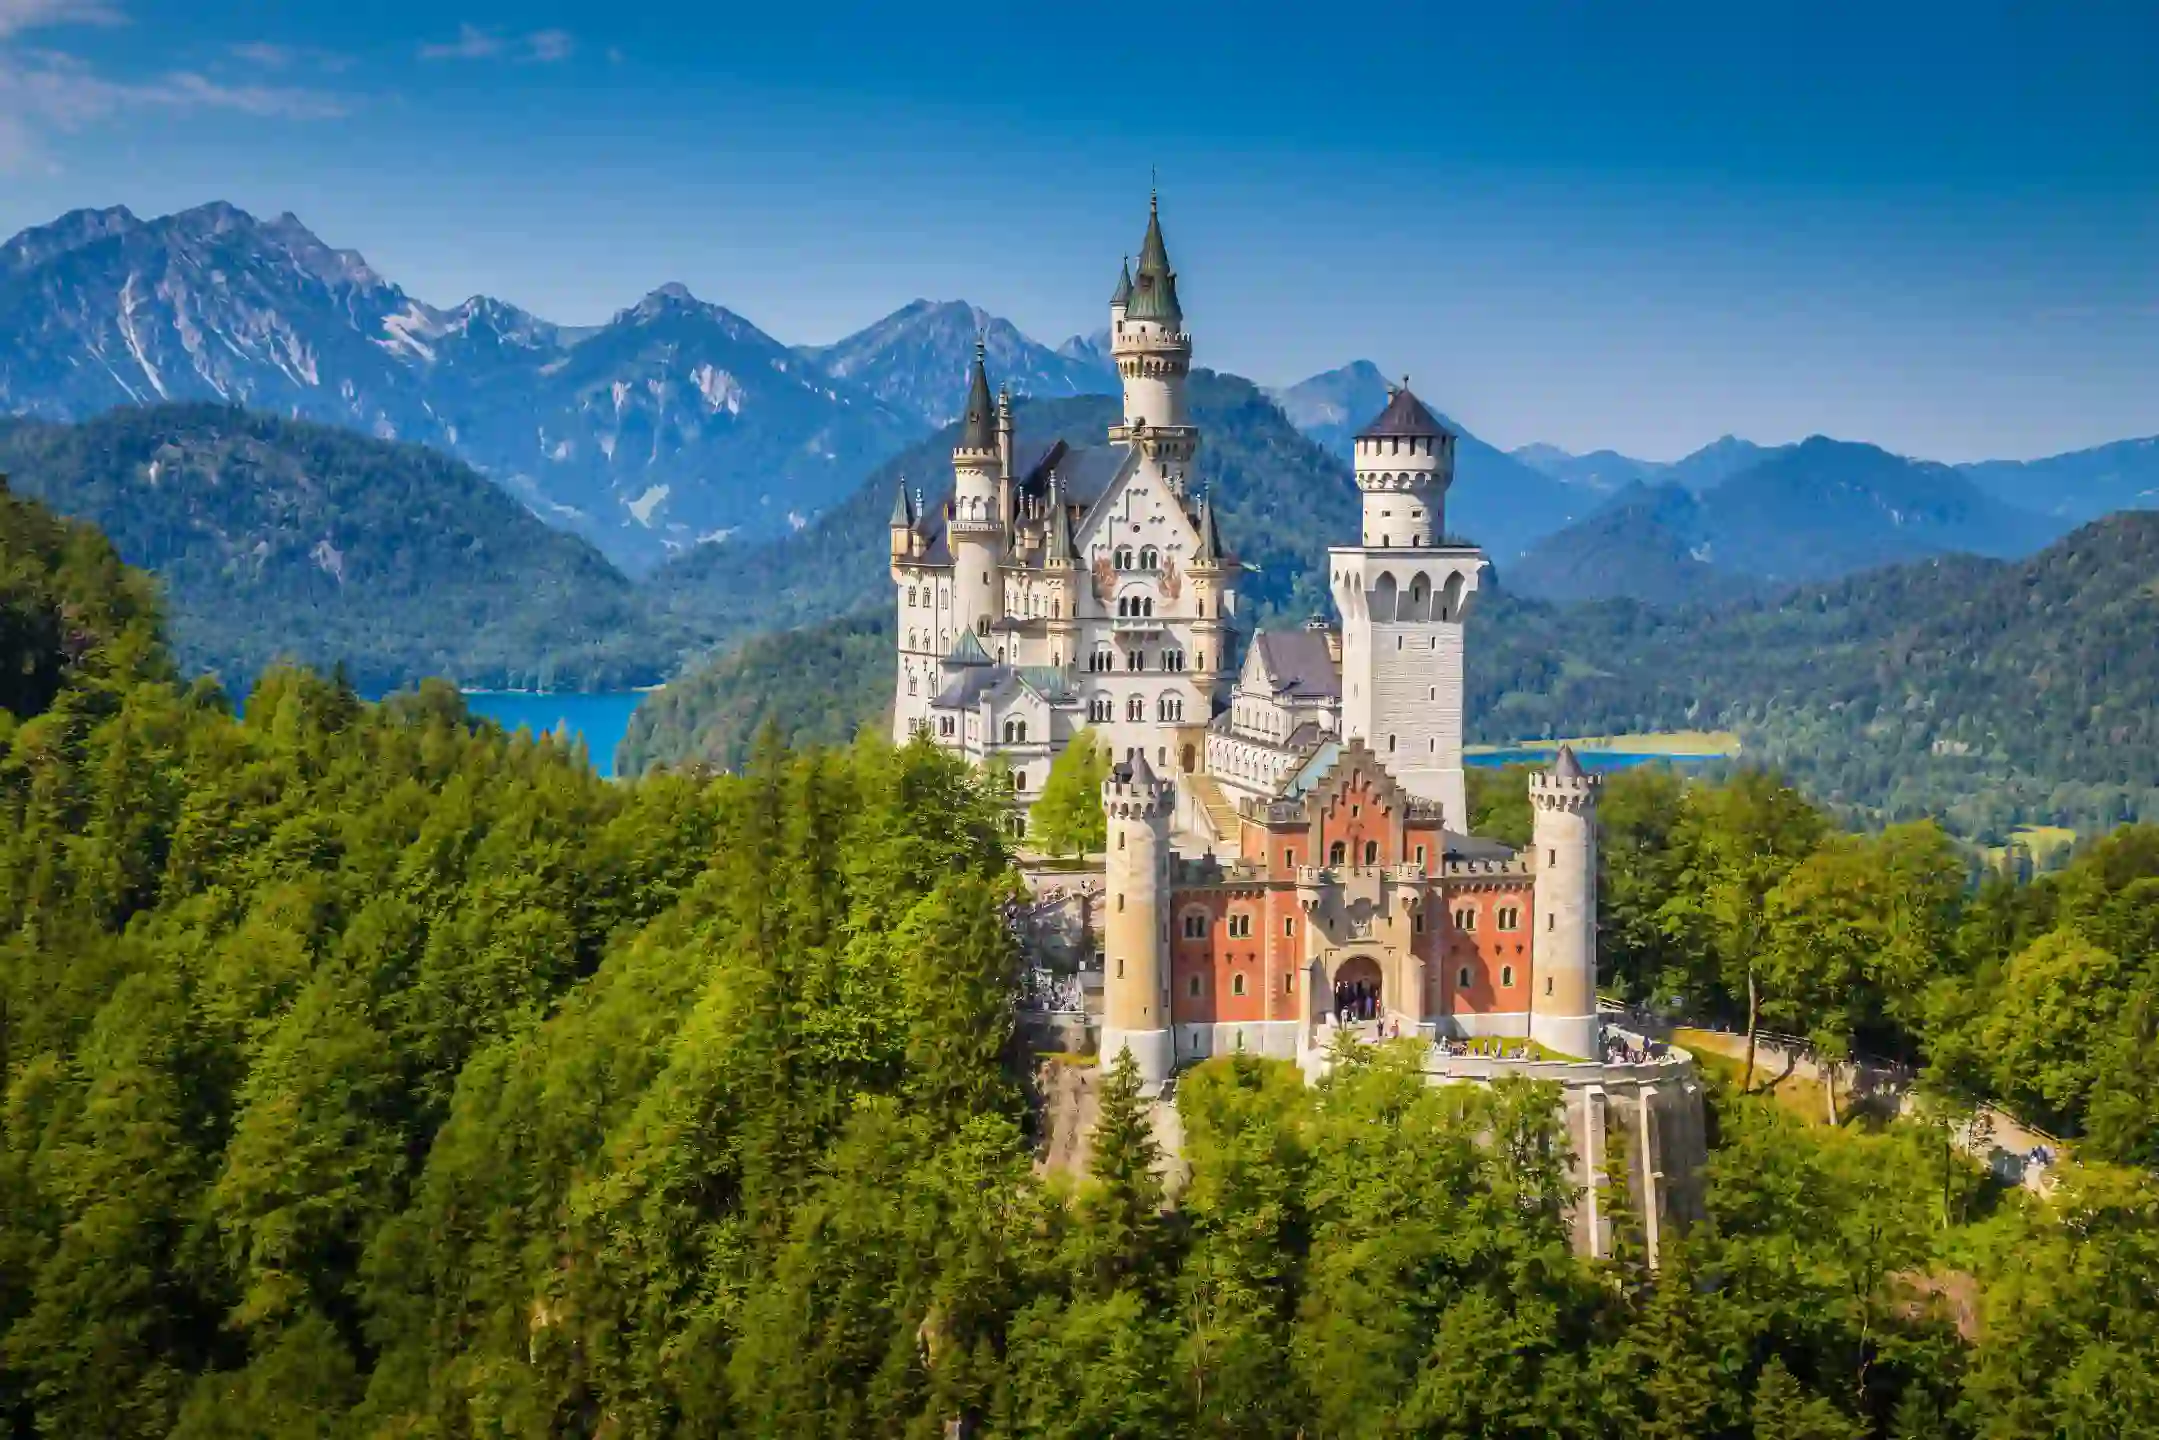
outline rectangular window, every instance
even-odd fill
[[[1285,938],[1293,938],[1295,933],[1295,924],[1294,917],[1284,918],[1283,927],[1283,931]]]
[[[1186,913],[1183,922],[1183,933],[1186,938],[1203,938],[1207,932],[1207,915],[1199,912]]]
[[[1427,862],[1427,847],[1419,844],[1415,849],[1415,863],[1422,868]]]
[[[1251,917],[1248,912],[1233,914],[1228,918],[1228,932],[1231,938],[1249,938],[1251,934]]]
[[[1197,973],[1188,977],[1188,996],[1195,999],[1200,997],[1202,989],[1202,979]]]

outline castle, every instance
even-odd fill
[[[1363,512],[1356,542],[1326,552],[1337,621],[1255,633],[1236,658],[1238,559],[1224,547],[1211,498],[1192,493],[1200,439],[1185,396],[1193,348],[1153,202],[1136,267],[1122,270],[1110,303],[1110,345],[1123,385],[1123,417],[1097,448],[1054,443],[1021,464],[1007,394],[993,395],[979,345],[957,446],[953,497],[935,508],[901,484],[889,522],[897,614],[894,738],[924,736],[971,761],[1003,760],[1022,808],[1036,800],[1057,756],[1084,730],[1110,754],[1099,906],[1079,927],[1100,940],[1087,1023],[1103,1062],[1128,1052],[1154,1094],[1184,1065],[1236,1049],[1292,1061],[1318,1075],[1343,1036],[1423,1038],[1433,1080],[1484,1083],[1511,1072],[1558,1082],[1583,1189],[1576,1239],[1590,1253],[1608,1253],[1602,1191],[1615,1162],[1650,1228],[1698,1213],[1703,1107],[1689,1056],[1604,1029],[1596,995],[1597,780],[1565,746],[1530,782],[1533,842],[1524,850],[1470,835],[1463,753],[1463,630],[1488,558],[1444,528],[1457,439],[1404,385],[1354,438],[1354,473]]]
[[[953,498],[933,510],[902,486],[891,517],[891,570],[898,609],[895,738],[923,733],[974,762],[1001,756],[1026,806],[1073,735],[1089,729],[1111,753],[1102,958],[1102,1054],[1129,1048],[1151,1086],[1180,1064],[1232,1048],[1299,1059],[1344,1015],[1392,1033],[1445,1038],[1523,1037],[1561,1055],[1595,1056],[1595,780],[1566,751],[1534,784],[1535,842],[1526,853],[1469,835],[1463,760],[1463,630],[1487,557],[1444,529],[1456,439],[1405,386],[1355,438],[1355,474],[1363,511],[1357,542],[1327,551],[1338,624],[1256,633],[1233,665],[1239,563],[1223,544],[1210,498],[1193,496],[1192,467],[1202,439],[1185,399],[1192,349],[1156,206],[1152,203],[1137,265],[1121,272],[1110,303],[1110,347],[1123,383],[1123,418],[1100,448],[1055,444],[1023,466],[1016,460],[1009,397],[994,396],[978,349],[956,450]]]

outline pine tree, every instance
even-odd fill
[[[1089,1183],[1081,1197],[1080,1242],[1086,1279],[1097,1295],[1128,1287],[1149,1288],[1156,1280],[1163,1234],[1164,1185],[1158,1170],[1161,1157],[1137,1065],[1128,1049],[1122,1049],[1104,1074],[1088,1169]]]

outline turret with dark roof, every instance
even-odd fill
[[[1409,389],[1406,384],[1392,391],[1388,404],[1378,416],[1355,435],[1357,440],[1393,438],[1431,438],[1450,437],[1450,433]]]
[[[1047,536],[1044,548],[1044,563],[1076,563],[1079,558],[1071,531],[1067,503],[1054,469],[1050,475],[1046,501],[1048,512]]]
[[[1551,768],[1551,773],[1555,778],[1572,780],[1582,778],[1585,772],[1570,744],[1561,744]]]
[[[915,522],[915,513],[904,476],[899,483],[896,496],[889,523],[891,528],[895,530],[911,529]]]
[[[997,412],[986,375],[984,342],[977,340],[969,389],[961,433],[956,448],[960,450],[993,451],[997,449]]]
[[[1196,523],[1199,539],[1193,558],[1194,565],[1215,565],[1221,563],[1225,556],[1211,502],[1211,496],[1204,496],[1201,502]]]
[[[1138,271],[1126,309],[1126,319],[1136,321],[1153,321],[1174,328],[1182,324],[1182,314],[1176,291],[1176,278],[1168,259],[1159,221],[1158,201],[1151,196],[1149,221],[1141,249]]]
[[[1129,255],[1122,260],[1120,275],[1110,303],[1113,308],[1127,306],[1132,296],[1133,286]]]

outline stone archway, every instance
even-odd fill
[[[1382,1018],[1385,1014],[1382,967],[1374,957],[1360,953],[1344,958],[1335,968],[1332,980],[1332,997],[1337,1013],[1346,1008],[1353,1022]]]

